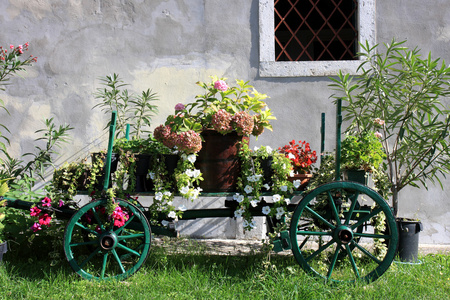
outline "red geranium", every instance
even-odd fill
[[[310,145],[304,141],[299,141],[299,144],[296,144],[295,140],[293,140],[288,143],[290,144],[278,148],[278,151],[283,154],[290,159],[293,167],[294,172],[298,174],[306,173],[310,171],[311,165],[317,161],[316,151],[311,151]]]

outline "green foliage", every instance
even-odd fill
[[[427,189],[427,180],[442,185],[441,180],[450,170],[450,142],[448,135],[450,124],[450,112],[448,105],[441,103],[442,99],[449,95],[450,68],[442,61],[432,59],[430,53],[426,58],[422,58],[417,48],[411,50],[404,46],[405,42],[399,42],[392,40],[391,44],[385,44],[384,50],[378,45],[371,47],[368,43],[360,45],[364,52],[359,54],[364,60],[359,68],[361,74],[353,77],[340,73],[337,78],[331,78],[334,83],[330,85],[340,93],[334,96],[343,99],[348,104],[343,107],[344,119],[352,122],[347,130],[359,132],[370,131],[380,131],[383,137],[382,144],[386,155],[386,174],[390,182],[395,216],[398,211],[398,191],[409,185],[417,187],[421,184]]]
[[[149,133],[148,129],[151,124],[151,118],[158,112],[157,106],[152,104],[153,102],[158,100],[157,94],[148,89],[139,95],[132,94],[125,87],[129,85],[122,82],[117,73],[100,79],[104,88],[98,88],[95,97],[101,101],[93,107],[99,107],[103,111],[109,114],[113,111],[117,111],[116,137],[125,137],[126,131],[126,125],[129,123],[132,129],[131,134],[135,139],[140,139],[141,135],[145,133]],[[105,129],[109,129],[109,123],[105,128]]]
[[[360,133],[356,133],[356,136],[352,135],[347,135],[341,144],[341,163],[344,168],[351,169],[362,169],[366,171],[370,171],[378,169],[386,156],[382,145],[380,141],[373,132],[367,132],[365,131]]]

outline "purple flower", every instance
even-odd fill
[[[175,109],[176,113],[177,111],[181,111],[185,109],[185,105],[181,103],[179,103],[175,105]]]

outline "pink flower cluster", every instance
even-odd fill
[[[185,105],[181,103],[179,103],[175,105],[175,110],[176,112],[181,111],[185,109]]]
[[[243,111],[237,113],[233,116],[232,123],[233,127],[234,127],[239,135],[246,136],[250,135],[252,133],[254,126],[254,122],[252,116],[250,116],[247,112]]]
[[[24,51],[28,51],[29,42],[28,44],[28,42],[23,45],[18,45],[16,48],[14,45],[10,44],[9,48],[13,51],[11,53],[16,55],[17,56],[23,55]],[[0,46],[0,59],[1,61],[5,61],[7,58],[8,54],[8,50],[3,48],[4,47]],[[37,57],[33,57],[31,54],[29,60],[32,61],[36,62],[37,61]]]
[[[231,123],[233,116],[229,113],[223,109],[219,109],[212,117],[211,124],[216,131],[222,134],[226,134],[232,131],[233,129],[231,125]]]
[[[221,80],[218,80],[214,82],[214,88],[223,92],[227,90],[229,88],[225,81]]]
[[[127,212],[123,210],[120,206],[117,206],[111,216],[114,222],[114,226],[121,227],[125,225],[125,223],[129,218],[129,216]]]
[[[48,213],[42,212],[42,211],[39,207],[35,206],[30,209],[30,216],[34,217],[38,217],[38,222],[36,222],[32,225],[30,229],[34,232],[37,232],[38,230],[42,230],[42,225],[49,226],[52,219],[50,215]],[[51,207],[51,203],[52,201],[50,198],[46,197],[42,200],[42,206],[45,207]]]
[[[178,133],[172,131],[171,127],[168,125],[161,125],[154,129],[154,135],[155,139],[161,142],[167,147],[172,149],[176,146],[180,150],[190,154],[200,151],[202,145],[202,141],[200,135],[194,131],[190,130]]]

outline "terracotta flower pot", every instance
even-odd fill
[[[300,185],[296,190],[298,191],[302,191],[305,190],[310,180],[313,176],[312,174],[294,174],[293,176],[289,176],[288,179],[290,182],[294,182],[296,180],[300,180],[301,184]]]

